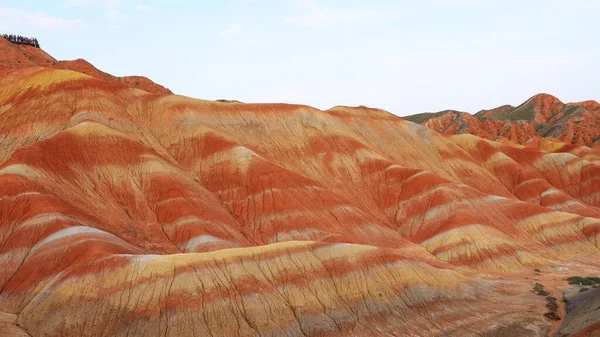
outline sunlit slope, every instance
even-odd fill
[[[516,324],[533,334],[545,335],[551,324],[543,318],[544,300],[530,293],[529,281],[501,281],[497,275],[558,266],[566,260],[597,257],[600,222],[600,171],[595,150],[584,147],[567,148],[544,142],[532,147],[506,145],[471,136],[447,137],[378,109],[338,107],[325,111],[299,105],[223,103],[152,93],[74,71],[34,67],[12,70],[0,79],[0,309],[7,327],[34,335],[159,335],[180,336],[261,335],[314,336],[345,335],[384,336],[402,334],[460,336]]]

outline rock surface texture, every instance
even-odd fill
[[[588,147],[538,139],[527,147],[465,135],[447,136],[377,109],[340,107],[322,111],[308,106],[205,101],[175,95],[145,78],[140,85],[101,72],[84,61],[58,62],[40,50],[0,41],[0,336],[544,336],[557,331],[561,323],[544,318],[546,300],[531,291],[538,281],[556,298],[568,287],[565,277],[600,270],[600,152]],[[563,106],[551,101],[538,116],[540,123],[557,118]],[[581,329],[597,329],[597,321]]]

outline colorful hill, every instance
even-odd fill
[[[4,56],[0,92],[0,336],[413,336],[544,336],[559,330],[561,322],[546,318],[548,295],[560,298],[569,285],[565,279],[573,275],[600,276],[600,152],[590,148],[540,140],[522,146],[465,135],[446,136],[378,109],[341,107],[323,111],[308,106],[207,101],[169,94],[152,86],[138,86],[103,73],[84,61],[40,64],[25,46],[0,45],[2,54],[32,61],[18,64]],[[467,121],[479,119],[464,113],[447,112]],[[557,315],[565,317],[564,303],[558,301]],[[591,332],[597,322],[577,326]],[[546,293],[531,290],[542,283]]]
[[[540,94],[531,98],[524,103],[516,107],[506,105],[490,110],[483,110],[473,115],[468,113],[449,110],[436,113],[425,113],[403,117],[407,120],[424,125],[443,134],[471,134],[491,140],[501,141],[505,140],[522,145],[541,138],[553,139],[561,143],[596,147],[600,147],[600,104],[595,101],[589,101],[565,104],[553,96],[546,94]]]

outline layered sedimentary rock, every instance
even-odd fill
[[[40,66],[34,63],[2,69],[0,89],[0,335],[63,336],[252,336],[545,335],[559,327],[544,317],[545,299],[531,292],[535,278],[553,280],[559,275],[570,275],[571,269],[598,271],[600,216],[600,152],[591,148],[540,140],[525,147],[466,135],[448,137],[384,111],[362,107],[337,107],[324,111],[300,105],[204,101],[140,88],[88,70],[87,63],[75,62],[83,67]],[[551,294],[560,296],[561,284],[557,284]]]
[[[482,110],[474,115],[464,112],[449,110],[436,113],[426,113],[403,117],[406,119],[426,126],[438,132],[451,135],[458,134],[471,134],[491,140],[512,142],[518,144],[525,144],[543,139],[553,139],[561,143],[596,147],[600,146],[600,104],[595,101],[589,101],[565,104],[553,96],[546,94],[538,94],[517,107],[506,105],[490,110]]]

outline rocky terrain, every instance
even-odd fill
[[[301,105],[205,101],[176,95],[146,79],[138,84],[102,73],[84,61],[58,62],[40,50],[0,41],[0,336],[543,336],[558,333],[567,312],[562,294],[571,287],[565,279],[574,275],[597,276],[600,265],[600,150],[538,138],[525,146],[468,135],[446,136],[378,109],[337,107],[324,111]],[[573,334],[599,330],[598,322],[593,320],[569,328]],[[490,119],[511,111],[502,109],[487,114]],[[547,121],[558,118],[557,113],[544,115]]]
[[[486,139],[498,141],[506,141],[518,144],[526,144],[541,139],[551,139],[561,143],[594,147],[600,148],[600,104],[595,101],[589,101],[565,104],[555,97],[547,94],[538,94],[516,107],[506,105],[490,110],[483,110],[473,115],[466,112],[448,110],[435,113],[425,113],[403,117],[407,120],[424,125],[438,132],[451,135],[458,134],[471,134]]]

